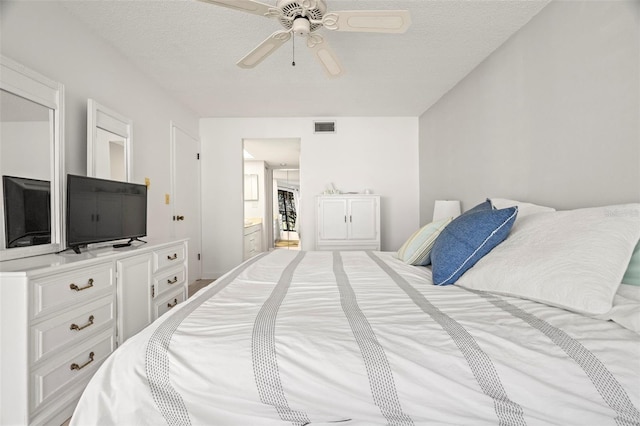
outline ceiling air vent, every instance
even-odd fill
[[[333,121],[318,121],[314,122],[314,133],[336,133],[336,123]]]

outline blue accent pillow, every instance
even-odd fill
[[[486,201],[477,205],[471,209],[465,212],[460,216],[462,216],[476,212],[486,210],[495,210],[495,208],[492,204],[490,199],[486,199]]]
[[[457,217],[442,231],[436,240],[430,254],[432,268],[433,284],[438,285],[447,285],[455,283],[457,279],[507,237],[515,221],[518,209],[513,207],[497,210],[493,209],[490,202],[486,201]]]
[[[480,204],[465,212],[460,216],[462,216],[475,212],[485,210],[493,210],[494,208],[490,200],[491,199],[486,199],[486,201]],[[424,266],[430,265],[432,264],[431,255],[431,250],[422,264]]]

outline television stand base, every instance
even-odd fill
[[[114,243],[113,248],[117,248],[130,247],[134,241],[138,241],[142,243],[146,243],[146,241],[144,241],[136,237],[132,238],[130,238],[128,242],[124,243],[115,244]]]

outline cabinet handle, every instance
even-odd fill
[[[349,219],[350,223],[352,223],[352,217],[350,214]]]
[[[170,309],[176,306],[178,303],[177,299],[174,299],[174,303],[173,304],[169,303],[167,305],[168,308]]]
[[[178,256],[177,257],[177,253],[174,253],[173,256],[167,256],[167,260],[176,260]]]
[[[345,214],[344,219],[345,224],[347,222],[347,218]]]
[[[94,280],[91,277],[88,281],[87,285],[83,287],[79,287],[75,284],[74,283],[70,284],[70,288],[71,290],[80,291],[93,287]]]
[[[83,326],[79,326],[76,324],[71,324],[70,326],[70,330],[75,330],[79,331],[90,326],[94,324],[94,316],[92,315],[88,318],[88,322],[84,325]]]
[[[167,284],[173,284],[177,282],[178,280],[177,276],[174,276],[174,279],[172,280],[167,279]]]
[[[89,355],[89,360],[85,363],[81,365],[79,365],[75,363],[71,364],[70,367],[71,370],[80,370],[82,369],[94,361],[94,352],[91,352]]]
[[[177,217],[176,215],[176,220],[179,221],[185,220],[184,219],[184,215],[178,215]]]

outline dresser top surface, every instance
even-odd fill
[[[85,263],[90,264],[94,264],[100,260],[109,261],[115,260],[119,258],[133,256],[137,254],[143,254],[151,251],[168,247],[172,245],[184,243],[188,239],[158,240],[147,239],[147,243],[134,242],[131,246],[118,248],[115,248],[111,245],[87,249],[82,249],[81,254],[75,254],[71,249],[55,254],[49,254],[4,261],[0,263],[0,273],[5,274],[15,273],[20,274],[42,271],[51,268],[59,268],[63,266],[67,266],[72,267],[81,266]]]

